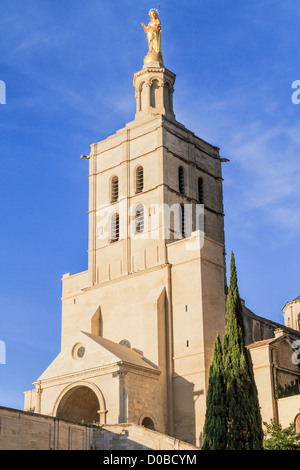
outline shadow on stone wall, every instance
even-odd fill
[[[135,424],[127,423],[129,424],[107,425],[94,430],[94,441],[96,449],[103,450],[199,450],[199,448],[182,441]]]

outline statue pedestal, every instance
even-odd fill
[[[135,120],[148,118],[147,116],[165,115],[170,120],[175,120],[175,115],[173,109],[173,100],[174,84],[176,76],[157,61],[152,62],[146,62],[142,69],[134,74],[133,79],[133,86],[135,87],[136,111]]]
[[[150,67],[148,66],[159,67],[163,67],[163,58],[161,53],[150,53],[150,52],[145,56],[144,61],[144,67]]]

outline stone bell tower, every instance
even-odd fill
[[[136,109],[134,120],[104,140],[92,144],[90,154],[82,156],[89,161],[89,227],[88,270],[75,274],[68,273],[63,276],[61,352],[34,384],[36,389],[25,394],[25,408],[58,417],[111,424],[128,422],[144,425],[196,445],[200,445],[205,416],[209,368],[213,352],[213,345],[217,331],[222,335],[225,327],[225,256],[221,159],[218,148],[204,141],[176,120],[173,108],[175,75],[164,67],[161,51],[161,24],[155,11],[148,26],[144,26],[150,48],[142,69],[134,74]],[[203,224],[197,224],[200,217]]]
[[[300,296],[299,296],[294,299],[294,300],[287,302],[283,308],[283,312],[285,326],[292,328],[296,330],[300,331]]]

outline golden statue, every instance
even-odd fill
[[[147,33],[147,37],[149,49],[147,56],[145,58],[145,62],[156,61],[162,62],[161,43],[161,22],[158,17],[158,10],[154,9],[149,10],[150,21],[147,27],[144,23],[140,23],[144,29],[145,33]]]

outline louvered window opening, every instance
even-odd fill
[[[111,221],[111,242],[115,242],[119,240],[119,214],[114,214]]]
[[[141,167],[139,167],[136,172],[136,193],[139,193],[143,191],[144,185],[144,175],[143,168]]]
[[[119,196],[119,184],[118,177],[114,177],[112,180],[111,185],[111,202],[115,202],[118,200]]]
[[[178,174],[179,190],[179,191],[181,194],[185,194],[184,187],[184,172],[183,167],[179,167]]]
[[[135,225],[136,233],[140,233],[144,231],[144,210],[143,206],[138,206],[136,210],[135,221]]]
[[[203,180],[202,178],[198,178],[198,199],[200,204],[204,204],[204,193],[203,184]]]
[[[181,210],[181,232],[182,238],[185,238],[185,210],[184,205],[182,205],[180,206]]]

